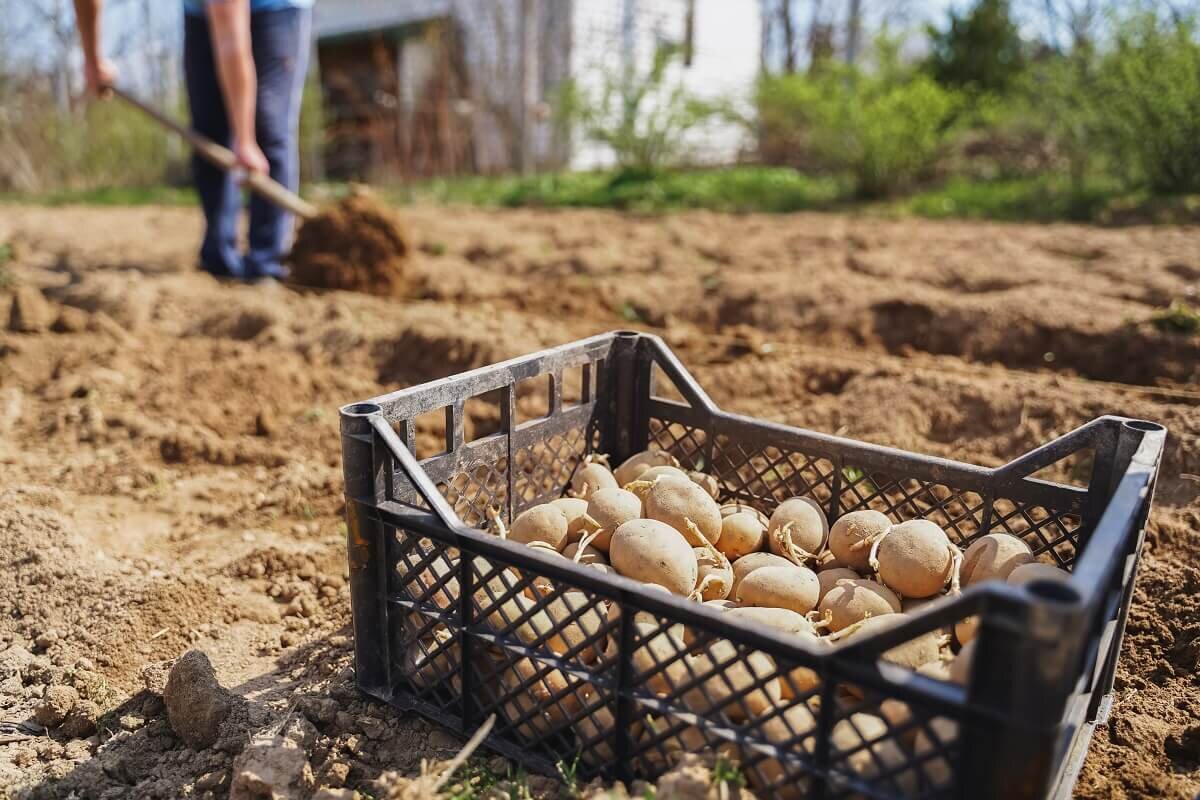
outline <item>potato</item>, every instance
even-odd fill
[[[727,597],[732,586],[733,576],[731,564],[721,553],[702,547],[695,547],[693,551],[697,560],[698,572],[696,591],[702,601],[717,600],[722,600]]]
[[[817,574],[820,590],[819,600],[823,600],[828,593],[834,586],[843,581],[853,581],[860,580],[860,574],[853,570],[845,567],[837,567],[821,570]]]
[[[766,545],[766,522],[758,512],[738,512],[724,517],[723,516],[720,535],[717,541],[717,547],[728,559],[735,560],[754,552],[762,551]]]
[[[913,751],[919,763],[917,767],[924,775],[928,783],[938,789],[944,789],[952,783],[955,769],[944,755],[930,756],[934,753],[951,747],[958,737],[958,724],[952,720],[940,717],[931,720],[919,729],[916,735]]]
[[[601,489],[612,488],[619,488],[618,481],[610,470],[603,464],[596,461],[586,461],[580,465],[571,478],[571,489],[575,496],[590,501],[591,494]]]
[[[886,698],[880,704],[879,708],[880,716],[887,720],[894,728],[905,726],[912,720],[911,707],[906,703],[895,698]],[[926,663],[917,669],[917,673],[936,680],[949,681],[949,671],[945,662],[939,660]],[[906,747],[913,747],[919,728],[910,728],[901,735],[901,739]]]
[[[626,490],[614,488],[596,490],[588,504],[585,525],[589,534],[596,534],[588,538],[590,545],[603,552],[607,552],[612,534],[621,524],[641,517],[643,509],[641,499]]]
[[[904,765],[908,759],[898,740],[890,734],[886,722],[878,716],[864,713],[854,713],[849,718],[841,720],[832,728],[830,742],[832,751],[831,758],[840,761],[840,765],[867,780],[882,774],[891,774],[884,786],[893,781],[903,794],[910,794],[917,789],[915,777],[909,769],[892,775]]]
[[[768,545],[771,552],[785,557],[799,565],[815,559],[824,548],[829,529],[827,521],[819,505],[809,497],[793,497],[780,504],[770,518],[768,528]]]
[[[977,615],[972,615],[957,622],[954,626],[954,639],[961,645],[965,645],[973,640],[976,636],[978,631],[979,619]]]
[[[588,565],[597,564],[607,565],[608,563],[605,553],[590,545],[585,545],[580,548],[581,542],[575,542],[567,546],[562,553],[564,557],[577,563]]]
[[[687,658],[693,676],[701,677],[714,673],[694,688],[684,693],[683,702],[689,709],[698,714],[724,713],[731,721],[740,722],[760,714],[780,700],[780,689],[777,681],[772,680],[739,698],[734,696],[761,681],[765,681],[775,675],[775,664],[770,657],[759,651],[741,651],[729,641],[721,639],[712,642],[704,652]],[[690,683],[693,677],[687,676],[683,682]]]
[[[729,619],[769,628],[785,633],[816,639],[819,635],[816,626],[805,615],[783,608],[743,606],[727,610],[726,615]]]
[[[1007,581],[1010,585],[1022,586],[1034,581],[1048,580],[1053,581],[1069,581],[1070,573],[1055,566],[1038,562],[1034,562],[1016,566],[1008,575]]]
[[[788,567],[768,566],[753,571],[739,583],[738,594],[735,599],[745,605],[784,608],[804,615],[816,607],[819,594],[819,583],[816,575],[811,570],[793,565]]]
[[[568,497],[563,497],[550,501],[550,504],[560,509],[568,521],[568,543],[578,541],[585,531],[585,518],[588,502],[582,498]]]
[[[634,491],[641,496],[657,481],[661,478],[681,483],[693,482],[688,473],[676,466],[663,465],[649,468],[635,481],[623,485],[624,488]]]
[[[731,502],[720,505],[720,513],[723,518],[739,513],[748,513],[754,515],[758,518],[765,529],[769,521],[768,517],[755,507],[745,504],[737,502]]]
[[[541,504],[525,510],[514,519],[507,533],[508,540],[523,544],[529,544],[533,542],[543,542],[560,552],[566,546],[568,522],[566,516],[560,508],[550,504]]]
[[[742,579],[756,569],[767,566],[795,566],[791,561],[775,554],[766,552],[756,552],[744,556],[734,561],[733,566],[734,579],[730,596],[736,598],[739,585]]]
[[[960,685],[966,686],[969,681],[972,667],[974,650],[978,640],[974,639],[962,647],[960,651],[949,664],[949,676],[951,681]]]
[[[720,495],[720,484],[718,480],[715,476],[705,473],[693,470],[686,473],[690,480],[705,491],[709,496],[715,500],[719,499]]]
[[[959,553],[939,526],[929,520],[919,519],[901,523],[892,527],[888,533],[876,542],[872,565],[885,585],[903,597],[910,598],[926,598],[940,593],[952,577]]]
[[[607,613],[607,617],[610,623],[613,627],[612,631],[612,635],[617,635],[618,631],[616,627],[619,623],[621,615],[621,607],[619,603],[613,601],[608,603]],[[658,617],[651,612],[640,611],[635,614],[634,621],[649,625],[656,625],[658,622]],[[646,584],[644,588],[651,589],[669,594],[672,592],[660,584]]]
[[[897,645],[884,652],[880,658],[885,661],[901,666],[914,671],[926,664],[940,660],[941,637],[936,630],[922,634],[918,634],[915,638]],[[908,621],[908,616],[900,613],[895,613],[866,619],[845,630],[845,638],[852,639],[868,637],[876,633],[880,633]]]
[[[1021,565],[1034,563],[1035,559],[1029,547],[1023,540],[1005,533],[991,533],[976,539],[966,550],[962,563],[961,580],[965,587],[989,580],[1006,580],[1014,569]]]
[[[610,563],[623,576],[649,583],[658,583],[674,593],[686,597],[694,590],[698,575],[698,567],[692,547],[679,531],[664,522],[648,519],[634,519],[617,528],[611,539],[609,550]]]
[[[679,629],[683,626],[673,626],[666,630],[660,630],[657,622],[648,624],[641,622],[635,617],[633,624],[635,645],[631,657],[636,680],[644,682],[650,690],[659,694],[669,693],[676,687],[686,685],[690,680],[684,657],[676,659],[677,654],[688,652]],[[618,643],[612,637],[604,654],[604,664],[611,665],[615,675],[615,668]]]
[[[861,579],[843,579],[833,586],[820,602],[818,609],[821,614],[829,619],[829,629],[834,632],[843,630],[866,619],[901,612],[901,600],[887,587],[872,581]]]
[[[544,668],[527,659],[519,659],[509,668],[500,670],[497,677],[503,692],[511,698],[501,708],[509,723],[516,723],[516,731],[523,737],[531,741],[551,734],[567,721],[566,714],[558,702],[553,699],[569,685],[561,672],[552,669],[540,674]]]
[[[663,450],[650,449],[635,454],[620,464],[614,472],[615,478],[619,486],[624,486],[640,478],[647,469],[657,466],[666,466],[679,467],[679,462],[674,456]]]
[[[761,716],[757,726],[764,738],[773,745],[787,745],[788,750],[802,750],[812,754],[815,746],[816,716],[805,703],[796,703],[780,713],[773,709],[767,709]],[[793,760],[786,769],[778,759],[772,757],[759,761],[754,769],[748,771],[747,776],[751,786],[755,790],[783,800],[801,800],[809,795],[810,779],[807,772]]]
[[[588,594],[581,591],[564,591],[549,601],[544,610],[557,627],[557,639],[561,639],[562,645],[548,643],[549,648],[561,657],[571,651],[575,651],[573,657],[585,663],[593,662],[605,644],[603,633],[606,629],[604,620],[606,615],[602,605]]]
[[[722,531],[722,520],[717,502],[694,483],[683,484],[668,480],[658,479],[645,495],[644,512],[646,518],[666,523],[677,530],[694,547],[717,543]]]
[[[665,771],[675,764],[684,753],[699,753],[711,747],[709,739],[699,727],[685,723],[681,720],[651,712],[642,717],[642,732],[636,743],[645,749],[634,762],[636,769],[653,774]]]
[[[886,534],[892,525],[891,520],[881,512],[869,509],[864,509],[845,514],[833,523],[829,533],[829,549],[840,563],[859,572],[865,572],[868,568],[871,548],[876,540]]]
[[[458,643],[453,641],[454,636],[443,626],[439,625],[434,628],[431,634],[411,643],[406,647],[400,667],[400,674],[419,689],[430,689],[439,684],[448,681],[453,692],[457,694],[461,692],[461,674],[457,669],[461,661],[461,653]]]
[[[606,695],[602,695],[590,684],[583,684],[577,693],[583,697],[581,708],[584,712],[572,726],[580,746],[580,759],[594,767],[611,762],[615,755],[616,720],[612,712],[611,699]],[[642,730],[642,722],[634,721],[631,726],[630,733],[636,741]]]
[[[713,600],[703,601],[703,605],[721,611],[733,609],[739,607],[737,603],[731,600],[725,599],[717,599]]]

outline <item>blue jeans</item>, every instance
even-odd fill
[[[252,50],[257,74],[256,132],[258,144],[269,162],[271,178],[294,191],[299,184],[298,134],[299,113],[310,49],[311,9],[292,8],[252,13],[251,19]],[[249,248],[244,256],[239,252],[237,239],[240,214],[243,205],[242,192],[230,175],[193,155],[193,175],[207,224],[200,254],[201,266],[213,275],[251,280],[263,277],[282,277],[286,272],[281,262],[291,245],[293,215],[252,194],[249,201]],[[228,146],[233,139],[217,74],[207,18],[185,13],[184,70],[192,124],[199,133]]]

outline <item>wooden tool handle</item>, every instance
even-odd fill
[[[236,157],[232,151],[185,126],[153,107],[148,105],[116,86],[110,88],[115,95],[144,113],[162,126],[174,132],[187,141],[197,154],[220,169],[231,172],[239,169]],[[260,174],[248,174],[243,183],[252,191],[273,203],[305,219],[311,219],[317,215],[317,208],[266,175]]]

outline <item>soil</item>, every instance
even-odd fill
[[[291,271],[290,280],[295,284],[319,288],[340,289],[392,297],[402,295],[406,288],[406,274],[412,250],[409,236],[396,211],[359,190],[320,211],[317,217],[305,221],[300,227],[288,262]]]
[[[1109,719],[1095,737],[1076,791],[1080,798],[1194,797],[1200,787],[1200,340],[1159,332],[1148,320],[1174,297],[1194,298],[1200,278],[1200,230],[1183,228],[1106,229],[893,220],[834,215],[732,216],[698,213],[643,218],[609,213],[414,209],[405,212],[417,254],[403,266],[404,282],[362,275],[339,285],[409,292],[411,300],[220,283],[193,270],[199,215],[184,209],[3,208],[0,240],[13,243],[12,285],[0,298],[0,321],[18,295],[17,325],[0,334],[0,791],[27,798],[216,797],[253,795],[269,777],[298,791],[360,789],[384,796],[462,743],[434,726],[366,702],[353,688],[336,407],[344,403],[604,330],[633,326],[663,335],[717,402],[738,412],[974,463],[998,465],[1100,414],[1116,413],[1164,422],[1170,435]],[[207,710],[197,750],[174,728],[164,696],[171,664],[189,650],[203,650],[214,673],[190,655],[192,706]],[[418,447],[437,447],[443,420],[418,421]],[[483,411],[467,419],[468,433],[494,429],[496,420]],[[552,797],[559,784],[535,775],[534,794]],[[485,754],[475,760],[502,775],[508,762]],[[345,248],[342,263],[373,263]]]

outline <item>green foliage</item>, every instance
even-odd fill
[[[979,0],[965,15],[951,9],[947,27],[943,30],[928,28],[931,52],[927,64],[930,74],[942,85],[991,92],[1001,92],[1007,90],[1024,68],[1024,45],[1013,17],[1010,0]]]
[[[869,198],[886,196],[910,187],[927,174],[952,135],[952,121],[961,104],[960,96],[923,74],[900,67],[892,46],[882,43],[879,49],[879,67],[871,73],[851,67],[830,65],[814,74],[767,77],[760,83],[758,101],[763,128],[784,127],[798,132],[803,147],[818,166],[835,174],[846,173],[852,177],[856,194]]]
[[[581,133],[585,139],[610,147],[619,167],[652,170],[681,163],[688,158],[687,134],[715,117],[717,108],[692,97],[671,67],[678,54],[678,48],[665,46],[658,49],[651,64],[645,72],[634,70],[601,70],[600,86],[595,90],[588,90],[579,82],[569,81],[561,89],[556,108],[560,124]]]
[[[1161,330],[1168,332],[1189,335],[1200,334],[1200,310],[1192,307],[1183,301],[1176,299],[1169,308],[1158,312],[1152,316],[1152,323]]]
[[[1166,22],[1151,14],[1138,14],[1119,24],[1113,49],[1100,60],[1094,96],[1102,142],[1106,146],[1115,165],[1130,167],[1127,177],[1162,193],[1200,192],[1200,46],[1195,25],[1185,22]]]

